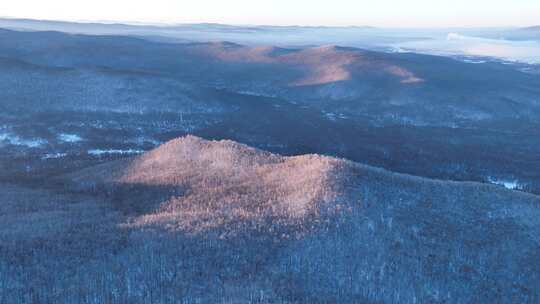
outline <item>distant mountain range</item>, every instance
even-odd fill
[[[533,31],[535,32],[540,31],[540,25],[538,26],[532,26],[523,28],[520,30],[529,31]]]
[[[297,47],[252,46],[229,42],[164,43],[126,36],[75,35],[49,31],[27,32],[0,30],[0,112],[2,118],[11,138],[21,131],[32,141],[38,129],[51,142],[58,141],[50,125],[31,128],[28,122],[64,124],[60,128],[77,125],[119,129],[123,125],[122,133],[107,137],[116,147],[112,150],[141,150],[149,147],[127,147],[143,130],[158,137],[163,141],[189,132],[210,138],[226,138],[288,154],[314,152],[345,157],[401,172],[424,176],[474,181],[517,180],[521,189],[540,189],[536,155],[540,146],[534,130],[540,122],[540,78],[526,66],[488,61],[469,63],[449,58],[408,53],[386,53],[333,45]],[[103,144],[100,129],[84,128],[77,131],[93,140],[83,141],[89,151]],[[103,113],[119,116],[101,122]],[[6,177],[13,174],[5,170]]]
[[[0,18],[0,28],[4,28],[18,30],[58,31],[71,33],[104,35],[108,34],[121,35],[129,35],[144,36],[151,39],[155,36],[162,36],[162,40],[168,37],[172,39],[183,33],[194,31],[201,33],[219,33],[262,34],[273,31],[284,32],[303,30],[375,30],[378,28],[367,26],[355,26],[341,27],[319,26],[280,26],[258,25],[232,25],[215,23],[171,24],[155,24],[133,23],[105,22],[76,22],[26,19],[4,18]],[[201,39],[195,39],[197,42]]]
[[[523,121],[538,121],[540,107],[536,98],[540,84],[538,78],[515,69],[495,64],[468,64],[445,58],[407,53],[382,53],[353,48],[330,46],[295,48],[283,48],[271,46],[247,46],[226,42],[172,44],[153,42],[131,37],[70,35],[56,32],[20,32],[0,30],[0,48],[3,56],[45,68],[64,70],[63,77],[77,77],[82,72],[96,74],[94,80],[103,77],[141,77],[145,75],[173,79],[188,86],[207,86],[253,95],[284,99],[296,103],[303,103],[331,113],[350,117],[367,116],[374,122],[408,123],[415,125],[437,125],[474,124],[479,122],[519,119]],[[8,81],[19,81],[13,69],[10,78],[6,79],[4,93],[18,89]],[[81,85],[81,81],[69,81],[71,87]],[[127,90],[113,90],[118,94],[126,94]],[[158,87],[148,89],[142,94],[149,94]],[[45,82],[31,81],[36,87]],[[33,74],[23,73],[19,77],[29,77]],[[98,89],[107,92],[107,84]],[[53,97],[55,89],[46,91]],[[63,97],[56,98],[59,107]],[[449,85],[453,91],[446,90]]]

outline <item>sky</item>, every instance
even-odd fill
[[[4,17],[55,20],[157,23],[194,23],[205,22],[231,24],[278,25],[370,26],[389,27],[479,27],[532,26],[540,23],[540,0],[330,0],[156,0],[0,0],[0,16]]]

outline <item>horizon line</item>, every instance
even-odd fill
[[[115,25],[140,26],[145,26],[168,27],[188,25],[216,25],[240,27],[271,27],[284,28],[289,27],[312,28],[361,28],[384,29],[467,29],[498,28],[527,28],[540,26],[540,24],[522,25],[493,25],[471,26],[444,26],[440,25],[434,26],[408,26],[399,27],[393,26],[357,25],[352,24],[348,25],[319,25],[297,24],[261,24],[239,23],[205,22],[206,21],[194,22],[178,22],[156,21],[140,21],[118,20],[83,19],[41,19],[21,17],[5,16],[0,16],[0,20],[26,21],[45,22],[56,22],[65,23],[88,24]]]

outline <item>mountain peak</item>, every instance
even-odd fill
[[[240,223],[265,221],[270,218],[274,218],[284,226],[301,225],[306,218],[328,212],[339,195],[341,174],[338,169],[347,162],[337,159],[315,155],[288,157],[279,156],[227,140],[215,141],[205,140],[192,135],[172,140],[155,149],[135,158],[115,162],[84,170],[69,177],[80,190],[105,189],[110,192],[122,191],[130,200],[130,204],[143,204],[138,206],[127,206],[129,210],[146,210],[138,215],[132,224],[142,226],[165,227],[193,232],[202,231],[220,226],[235,231],[236,224]],[[143,201],[137,202],[136,195],[140,187],[146,193],[157,193],[150,199],[147,194]]]

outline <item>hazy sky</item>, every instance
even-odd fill
[[[540,0],[324,0],[183,0],[0,0],[0,16],[7,17],[80,21],[111,21],[165,23],[213,22],[233,24],[314,25],[367,25],[389,27],[452,27],[475,26],[526,26],[540,23]]]

